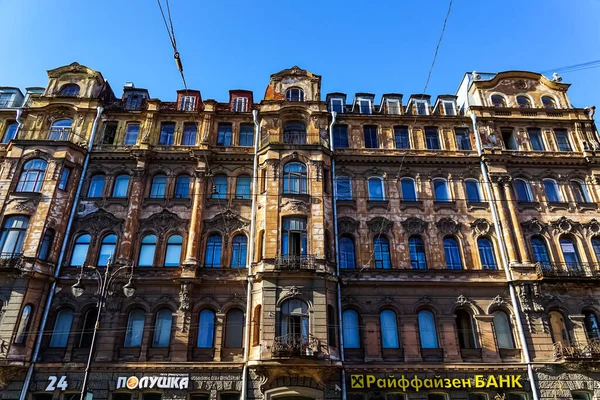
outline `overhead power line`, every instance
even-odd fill
[[[453,0],[450,0],[448,9],[444,20],[442,29],[440,37],[437,44],[431,66],[430,67],[427,78],[423,93],[427,93],[426,92],[430,79],[432,73],[437,57],[440,46],[443,39],[447,23],[451,10],[453,2]]]
[[[161,0],[157,0],[163,21],[169,37],[171,43],[174,51],[174,58],[176,62],[177,67],[181,75],[183,83],[187,95],[187,86],[186,81],[184,76],[183,67],[179,51],[177,50],[177,46],[175,34],[172,20],[170,11],[169,0],[166,0],[167,16],[166,18],[161,2]],[[168,22],[166,21],[168,16]]]
[[[557,73],[565,73],[572,72],[600,67],[600,60],[594,60],[596,61],[591,61],[583,63],[560,67],[541,71],[542,74],[552,73],[556,72]]]

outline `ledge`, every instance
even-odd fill
[[[452,201],[434,201],[433,204],[433,209],[436,211],[440,209],[449,209],[456,210],[456,202]]]
[[[374,208],[382,208],[388,210],[389,210],[389,201],[387,200],[367,200],[367,210],[370,210]]]
[[[423,201],[416,200],[412,201],[408,201],[402,200],[400,202],[400,206],[401,210],[412,208],[420,209],[420,210],[424,211],[424,205]]]

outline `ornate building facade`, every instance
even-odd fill
[[[597,154],[599,139],[591,109],[574,108],[567,97],[568,84],[532,72],[467,73],[455,95],[441,95],[434,101],[427,95],[384,94],[376,105],[374,93],[357,93],[351,101],[344,93],[320,94],[321,77],[296,67],[272,74],[263,99],[256,103],[251,91],[231,90],[227,104],[203,99],[199,90],[180,90],[174,103],[152,98],[148,91],[127,83],[119,99],[101,73],[75,63],[49,71],[46,88],[28,88],[25,96],[16,88],[0,87],[0,203],[2,207],[0,242],[0,399],[72,400],[84,393],[88,400],[378,399],[479,400],[593,399],[600,397],[600,328],[599,324],[600,234]]]

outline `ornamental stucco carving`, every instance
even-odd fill
[[[158,213],[153,215],[146,219],[141,220],[141,225],[142,229],[151,229],[157,232],[162,235],[165,235],[175,230],[181,231],[186,229],[187,225],[187,221],[180,218],[175,214],[165,209]]]
[[[411,217],[401,222],[401,224],[407,234],[412,235],[417,234],[421,234],[427,229],[428,223],[416,217]]]
[[[370,234],[376,234],[389,233],[393,226],[393,222],[383,217],[376,217],[367,222],[367,224]]]
[[[456,235],[461,231],[462,225],[461,223],[458,223],[450,218],[441,218],[436,224],[438,231],[442,236],[451,235]]]
[[[492,231],[492,224],[487,220],[483,218],[479,218],[475,220],[470,224],[472,234],[475,236],[489,235]]]
[[[356,230],[359,225],[359,222],[349,217],[342,217],[338,219],[338,233],[341,234],[351,234],[355,233]]]

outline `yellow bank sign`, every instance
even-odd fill
[[[402,375],[398,377],[394,375],[389,375],[386,377],[376,377],[375,375],[351,374],[351,389],[392,389],[404,391],[418,391],[424,389],[441,389],[492,388],[497,389],[501,388],[512,389],[524,389],[521,380],[521,375],[476,375],[466,378],[444,378],[437,376],[430,378],[423,378],[416,375],[410,376]]]

